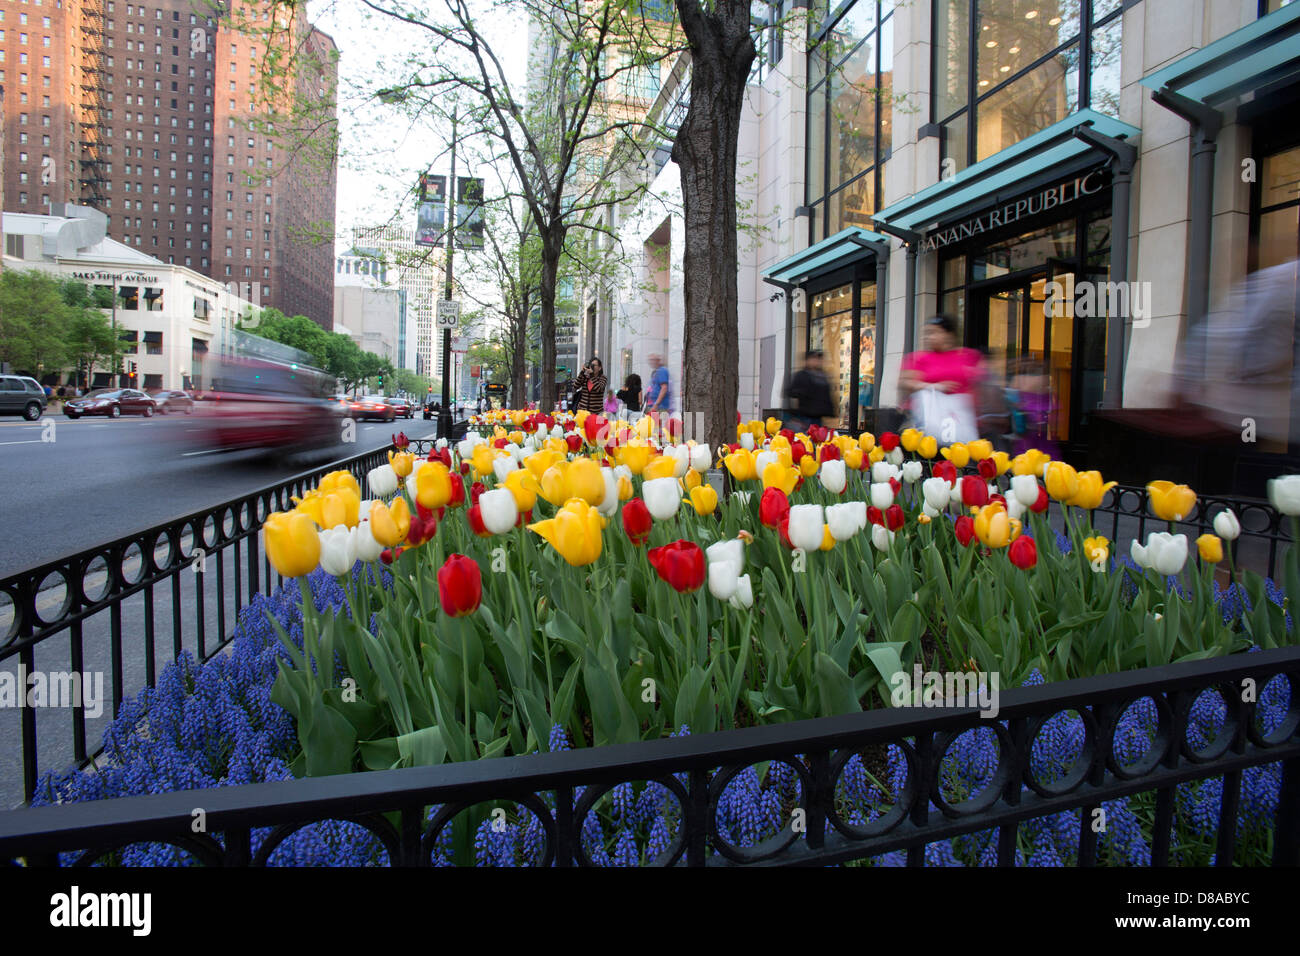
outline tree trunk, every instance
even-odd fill
[[[519,312],[510,319],[513,326],[510,336],[512,346],[510,360],[511,404],[514,409],[522,409],[528,404],[529,398],[527,392],[525,379],[528,312],[527,301],[518,306]]]
[[[556,372],[555,305],[559,263],[563,246],[564,236],[561,230],[541,234],[541,263],[539,288],[540,300],[541,378],[539,408],[543,413],[549,413],[557,400],[555,376]]]
[[[746,84],[756,52],[751,33],[750,0],[718,0],[707,13],[695,0],[676,0],[690,49],[692,71],[689,108],[672,148],[672,159],[680,166],[685,220],[683,258],[684,320],[682,409],[688,437],[706,441],[714,448],[734,440],[738,392],[738,240],[736,198],[738,136]]]

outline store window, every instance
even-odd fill
[[[933,28],[934,70],[933,120],[942,128],[941,175],[946,177],[995,154],[1086,107],[1117,117],[1119,109],[1120,53],[1122,0],[935,0]]]
[[[833,15],[833,20],[813,37],[808,60],[807,204],[811,207],[812,243],[851,226],[869,228],[883,193],[883,167],[891,152],[893,19],[894,0],[852,0]]]

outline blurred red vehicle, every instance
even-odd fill
[[[394,406],[390,404],[383,396],[376,396],[372,395],[353,400],[345,406],[346,413],[351,417],[359,421],[377,421],[390,422],[394,421],[398,414]]]
[[[302,364],[257,357],[222,357],[209,366],[212,387],[196,396],[195,415],[203,444],[225,450],[268,448],[280,453],[292,453],[332,446],[340,440],[344,409],[327,398],[336,388],[333,377]]]

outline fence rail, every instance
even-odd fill
[[[1098,835],[1091,824],[1094,810],[1110,800],[1152,790],[1157,795],[1150,854],[1153,866],[1169,863],[1177,784],[1222,776],[1216,864],[1233,864],[1243,770],[1269,763],[1282,763],[1282,780],[1274,822],[1272,863],[1300,865],[1300,648],[1287,648],[1005,691],[997,719],[984,719],[975,708],[884,710],[710,734],[536,755],[15,810],[0,814],[0,859],[57,866],[60,852],[76,852],[78,865],[88,865],[126,845],[161,842],[180,848],[205,865],[265,865],[278,845],[301,827],[324,820],[348,820],[366,829],[382,844],[391,865],[428,866],[440,835],[458,813],[485,801],[509,801],[537,816],[544,834],[539,865],[592,865],[582,830],[596,803],[621,782],[656,781],[679,805],[677,832],[656,865],[828,865],[905,849],[909,866],[922,866],[927,843],[996,827],[998,864],[1014,864],[1018,826],[1026,821],[1068,811],[1081,814],[1076,861],[1084,867],[1097,863]],[[797,774],[803,827],[791,820],[770,839],[751,847],[729,844],[717,826],[719,801],[737,772],[766,760],[785,763]],[[906,782],[894,791],[893,809],[863,826],[846,821],[836,794],[838,781],[851,756],[880,745],[898,746],[906,756]],[[960,803],[944,793],[941,769],[945,756],[962,733],[990,728],[997,738],[997,769],[987,787]],[[1051,717],[1074,711],[1088,730],[1074,764],[1058,781],[1047,780],[1032,766],[1033,745]],[[1144,756],[1125,764],[1116,753],[1115,731],[1126,709],[1148,698],[1158,714],[1158,729]],[[1222,696],[1224,719],[1217,738],[1199,749],[1187,737],[1189,710],[1205,692]],[[1259,727],[1254,696],[1240,693],[1250,680],[1261,691],[1274,679],[1287,682],[1290,702],[1274,727]],[[194,808],[203,807],[207,832],[193,833]],[[273,828],[253,853],[255,830]]]
[[[0,669],[16,661],[20,673],[36,673],[40,651],[69,672],[83,674],[91,657],[103,664],[111,690],[110,720],[134,686],[154,686],[160,653],[164,663],[189,650],[203,661],[227,645],[237,613],[258,593],[270,594],[282,581],[259,549],[258,533],[268,513],[286,509],[329,470],[352,471],[366,492],[366,473],[387,460],[382,448],[316,468],[241,496],[0,580]],[[88,743],[88,719],[83,705],[70,707],[71,733],[42,748],[36,709],[27,706],[20,711],[21,758],[16,760],[9,745],[0,748],[0,780],[7,774],[22,780],[21,800],[29,801],[44,771],[88,764],[97,752]],[[1209,530],[1215,513],[1228,506],[1237,512],[1243,531],[1233,548],[1239,564],[1273,576],[1281,545],[1290,542],[1280,514],[1263,501],[1211,497],[1198,500],[1196,510],[1178,525],[1194,536]],[[1093,524],[1110,535],[1118,554],[1124,536],[1145,537],[1149,524],[1163,530],[1166,524],[1148,516],[1148,495],[1144,488],[1116,486],[1107,505],[1093,513]],[[433,439],[411,439],[411,450],[422,456],[432,450]],[[54,652],[55,642],[66,635],[67,644]]]

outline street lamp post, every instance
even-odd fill
[[[453,297],[453,271],[454,239],[456,227],[456,209],[454,197],[456,182],[457,113],[454,108],[451,119],[451,146],[450,173],[448,187],[448,210],[446,240],[446,265],[445,298],[449,303]],[[438,422],[438,437],[451,440],[453,422],[450,406],[450,360],[451,328],[443,328],[443,363],[442,401]]]

